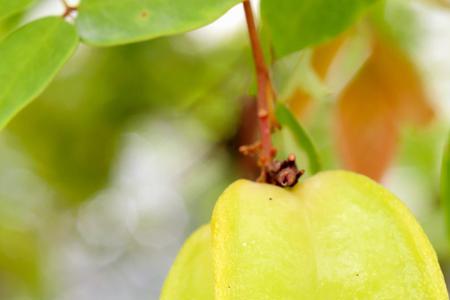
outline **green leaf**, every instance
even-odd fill
[[[8,17],[18,13],[24,10],[31,5],[34,1],[35,0],[0,0],[0,20],[1,20]]]
[[[275,50],[276,54],[280,55],[285,55],[303,48],[323,42],[339,34],[356,21],[357,17],[371,4],[377,0],[301,0],[261,0],[261,10],[262,18],[268,28]]]
[[[276,108],[276,117],[282,126],[286,126],[292,133],[296,140],[298,144],[306,154],[309,161],[310,173],[315,174],[321,170],[321,165],[318,153],[311,139],[305,130],[300,124],[293,114],[289,110],[287,107],[280,103],[277,103]]]
[[[62,18],[56,17],[48,17],[30,23],[14,32],[4,39],[0,44],[0,129],[4,127],[10,119],[32,100],[40,94],[45,88],[74,51],[78,42],[78,38],[74,27],[67,23]]]
[[[87,43],[100,46],[116,45],[142,41],[158,37],[186,32],[203,26],[215,20],[233,6],[240,2],[239,0],[145,0],[83,0],[80,5],[76,23],[81,37]]]
[[[23,15],[22,13],[18,13],[10,16],[6,18],[0,20],[0,41],[16,28],[17,28],[18,24],[21,22]]]
[[[447,227],[447,234],[450,241],[450,137],[444,151],[443,158],[441,174],[441,195],[442,203],[444,207],[444,211]]]

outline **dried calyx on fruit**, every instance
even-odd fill
[[[366,177],[345,171],[329,171],[320,173],[289,189],[263,183],[239,180],[228,187],[220,197],[214,209],[210,225],[205,225],[191,236],[181,250],[166,280],[161,297],[162,300],[213,300],[308,299],[392,299],[443,300],[448,298],[443,276],[434,251],[423,231],[407,208],[394,195],[378,184]]]
[[[299,170],[296,165],[296,161],[295,155],[291,154],[287,159],[283,161],[279,161],[275,160],[270,163],[267,168],[266,173],[266,179],[265,177],[266,182],[272,184],[283,187],[292,187],[296,185],[300,177],[304,174],[304,170]]]
[[[303,169],[299,170],[296,164],[296,157],[294,154],[290,154],[287,159],[281,161],[273,159],[267,164],[260,164],[261,170],[261,174],[259,178],[258,177],[258,182],[263,182],[283,187],[291,187],[295,186],[300,178],[305,172]],[[258,154],[261,150],[261,145],[259,142],[252,145],[241,146],[239,150],[242,154],[247,156],[252,155]],[[275,154],[275,150],[272,150],[273,154]]]

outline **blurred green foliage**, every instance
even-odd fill
[[[239,49],[222,49],[205,57],[195,53],[183,53],[175,49],[189,49],[195,46],[181,37],[174,40],[162,39],[147,43],[104,49],[81,48],[73,62],[69,64],[64,72],[37,101],[24,110],[9,126],[9,130],[17,135],[24,147],[36,161],[36,167],[41,175],[53,183],[63,198],[71,202],[83,201],[107,182],[111,163],[117,151],[118,142],[129,121],[142,115],[189,113],[203,123],[210,130],[209,135],[213,141],[219,141],[230,136],[236,119],[239,97],[230,93],[242,90],[242,81],[237,78],[247,76],[243,71],[243,57]],[[229,68],[234,69],[234,78],[227,78]],[[211,65],[209,61],[219,61]]]
[[[148,42],[109,48],[95,48],[81,46],[56,79],[40,97],[22,111],[0,134],[0,300],[34,299],[156,299],[163,278],[182,240],[194,228],[210,219],[211,210],[217,197],[230,182],[255,167],[238,154],[238,145],[256,140],[253,111],[246,112],[247,96],[254,93],[253,65],[245,33],[241,32],[213,47],[206,47],[205,36],[197,31],[196,36],[189,35],[161,38]],[[431,125],[425,128],[403,128],[394,162],[383,182],[401,195],[411,195],[411,199],[405,199],[425,228],[440,256],[444,270],[448,273],[450,261],[439,200],[439,182],[440,154],[449,124],[444,115],[438,115]],[[314,141],[324,170],[343,166],[335,147],[334,122],[335,103],[326,82],[322,82],[305,59],[298,64],[298,54],[292,54],[274,65],[275,89],[282,91],[289,83],[307,90],[312,96],[311,107],[307,115],[301,117],[301,123]],[[421,40],[418,12],[412,5],[400,0],[388,0],[373,7],[370,18],[363,19],[357,28],[375,23],[377,32],[388,35],[409,52]],[[0,38],[23,21],[21,14],[0,21]],[[130,136],[149,144],[141,153],[130,146]],[[97,207],[100,196],[111,201],[111,211]],[[309,157],[298,150],[300,167],[307,167]],[[287,142],[282,153],[297,152],[297,145]],[[135,216],[148,211],[161,215],[142,220]],[[134,162],[126,154],[139,160],[134,174],[129,170]],[[148,127],[157,132],[157,138],[145,135]],[[136,233],[144,224],[146,229],[140,236]],[[167,124],[171,130],[165,130],[159,123]],[[175,222],[185,218],[186,222],[181,225]],[[162,223],[167,214],[173,218]],[[164,149],[166,141],[172,150]],[[159,187],[165,192],[152,192]],[[123,232],[117,229],[124,222]],[[386,18],[386,4],[390,7]],[[90,211],[103,213],[89,215]],[[363,30],[357,34],[369,34]]]
[[[372,0],[352,0],[348,1],[306,0],[299,2],[295,0],[261,0],[261,15],[268,28],[276,53],[281,56],[297,51],[306,47],[313,46],[331,39],[351,26],[361,15],[365,10],[378,1]]]
[[[0,20],[2,20],[11,16],[19,13],[24,10],[31,5],[34,1],[35,0],[18,0],[14,1],[4,0],[0,0]]]

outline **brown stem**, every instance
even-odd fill
[[[261,144],[261,150],[259,153],[259,164],[262,170],[260,179],[265,180],[267,168],[272,161],[274,154],[274,150],[271,139],[271,120],[270,116],[272,108],[272,92],[269,74],[264,58],[263,53],[257,32],[250,0],[244,0],[243,3],[248,30],[257,77],[258,91],[257,104],[258,102],[258,115]]]
[[[76,6],[72,6],[66,1],[68,0],[62,0],[62,2],[65,8],[65,10],[62,16],[63,18],[67,18],[69,16],[74,12],[77,11],[77,7]]]

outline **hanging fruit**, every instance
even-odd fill
[[[277,299],[448,299],[445,283],[434,250],[420,226],[410,212],[394,195],[367,177],[344,171],[329,171],[319,173],[290,190],[271,185],[243,180],[237,181],[227,188],[216,203],[211,222],[211,234],[207,226],[203,227],[189,239],[177,258],[163,289],[161,300],[206,299],[226,300]]]

